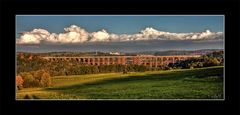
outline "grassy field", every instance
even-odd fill
[[[57,76],[52,78],[53,87],[47,88],[26,88],[22,90],[17,91],[17,99],[23,99],[27,97],[33,99],[223,99],[223,66],[212,67],[195,69],[185,69],[162,71],[156,71],[140,72],[124,74],[122,73],[115,73],[97,74],[85,75],[63,76]]]

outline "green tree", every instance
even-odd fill
[[[25,73],[20,73],[20,77],[21,75],[23,79],[24,80],[23,85],[24,88],[31,87],[35,87],[35,80],[32,74],[28,72],[23,72]]]
[[[218,58],[211,58],[205,62],[204,65],[205,67],[212,66],[216,66],[220,65],[220,62],[216,59]]]

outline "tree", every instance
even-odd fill
[[[17,75],[19,76],[16,76],[16,83],[18,90],[21,90],[23,86],[23,82],[24,82],[21,76]]]
[[[35,87],[36,86],[35,82],[36,83],[34,78],[33,75],[28,72],[23,72],[25,73],[20,73],[21,77],[22,75],[23,81],[24,79],[23,86],[24,88],[31,87]]]
[[[92,66],[91,68],[92,72],[90,72],[94,74],[99,72],[98,66]]]
[[[205,67],[212,66],[216,66],[220,65],[220,62],[216,59],[218,58],[211,58],[205,62],[204,65]]]
[[[32,72],[33,74],[34,79],[37,81],[38,85],[36,86],[41,87],[49,87],[51,84],[51,78],[48,72],[44,70],[37,70],[39,71],[34,71]]]
[[[123,74],[127,74],[128,70],[127,72],[127,66],[124,66],[123,73]]]
[[[42,87],[47,87],[51,86],[51,78],[48,72],[44,71],[41,76],[40,85]]]

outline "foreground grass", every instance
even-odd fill
[[[164,71],[156,71],[140,72],[124,74],[120,73],[95,74],[87,75],[62,76],[52,77],[53,87],[47,88],[28,88],[18,91],[17,92],[17,99],[21,99],[26,98],[26,94],[28,98],[39,99],[223,99],[223,67],[218,65],[217,67],[213,67],[194,69],[184,69]]]

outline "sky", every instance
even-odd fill
[[[22,15],[16,16],[16,32],[30,31],[35,28],[40,28],[48,30],[50,32],[59,33],[65,31],[62,29],[73,24],[85,28],[87,31],[92,32],[97,31],[102,29],[106,29],[113,33],[120,34],[134,34],[147,27],[151,27],[155,28],[159,30],[171,32],[199,32],[208,29],[214,32],[223,32],[223,16],[158,16],[154,15],[150,16],[141,16],[137,15],[133,16],[126,16],[128,15],[122,16],[84,16],[47,16],[49,15],[41,16],[33,16]]]
[[[125,44],[132,46],[136,45],[140,47],[141,42],[148,41],[152,40],[153,41],[157,40],[157,43],[161,44],[164,48],[155,43],[155,47],[153,49],[161,50],[159,49],[167,49],[173,46],[179,46],[179,44],[186,47],[180,47],[183,49],[189,49],[186,44],[193,43],[191,44],[196,44],[195,40],[205,41],[197,43],[196,48],[192,45],[192,49],[205,48],[222,48],[223,37],[224,27],[224,17],[220,15],[185,15],[187,16],[177,15],[173,16],[167,15],[101,15],[71,15],[73,16],[65,15],[66,16],[60,15],[40,15],[36,16],[20,15],[16,15],[16,34],[17,44],[19,47],[19,49],[30,49],[25,45],[33,44],[38,45],[35,50],[42,50],[42,48],[48,49],[53,45],[62,44],[60,49],[63,49],[72,45],[72,46],[76,47],[76,44],[83,47],[83,43],[91,45],[91,42],[106,42],[107,44],[103,45],[99,43],[96,49],[106,46],[121,45],[118,47],[130,47]],[[163,45],[166,44],[163,40],[168,40],[169,45]],[[149,45],[144,44],[145,47],[149,47]],[[49,43],[52,45],[47,45],[44,43]],[[24,32],[22,35],[17,33],[21,33]],[[102,49],[105,51],[106,47]],[[123,43],[119,43],[117,42],[125,42]],[[175,47],[176,50],[179,47]],[[86,48],[80,48],[86,50]],[[129,50],[134,50],[132,49],[126,49]],[[140,43],[136,43],[136,41]]]

